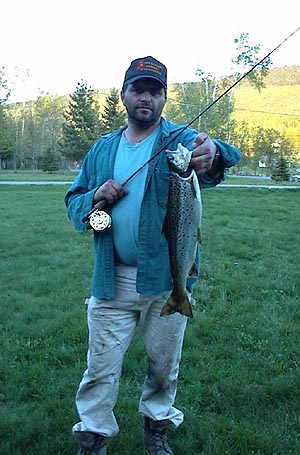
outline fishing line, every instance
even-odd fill
[[[300,27],[299,27],[281,42],[272,50],[259,61],[244,74],[238,79],[227,89],[213,101],[209,104],[187,124],[175,134],[170,141],[165,144],[163,148],[158,150],[154,155],[139,168],[122,183],[123,187],[137,174],[147,165],[153,160],[169,146],[175,139],[181,135],[181,133],[187,129],[213,106],[222,98],[227,95],[230,91],[251,73],[257,67],[280,47],[298,31],[300,30]]]

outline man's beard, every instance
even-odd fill
[[[127,115],[130,122],[134,124],[140,129],[147,129],[156,123],[159,118],[161,114],[162,113],[157,114],[152,111],[152,115],[148,117],[143,117],[135,114],[135,110],[129,112],[127,108]]]

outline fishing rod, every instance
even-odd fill
[[[228,88],[194,117],[191,121],[184,126],[160,149],[124,181],[122,182],[122,186],[124,186],[131,180],[152,161],[166,149],[171,143],[204,114],[210,109],[221,99],[225,96],[244,79],[248,76],[280,47],[297,32],[300,30],[300,26],[283,40],[267,54],[240,77]],[[99,207],[93,208],[89,214],[84,217],[83,221],[89,220],[91,227],[98,232],[102,231],[103,232],[111,226],[111,219],[109,214],[101,210],[106,204],[105,200]]]
[[[221,99],[229,93],[232,89],[253,72],[255,68],[262,64],[264,60],[265,60],[287,41],[290,38],[298,31],[300,30],[300,27],[299,27],[287,37],[279,44],[252,67],[220,95],[213,101],[209,104],[201,111],[187,124],[181,129],[176,134],[170,141],[165,144],[163,148],[159,150],[147,161],[123,182],[122,185],[125,185],[138,173],[148,164],[167,148],[176,138],[180,136],[180,134],[188,128],[204,114],[210,109]]]

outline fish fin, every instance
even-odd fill
[[[197,241],[200,243],[198,244],[202,244],[202,237],[200,228],[199,227],[197,234]]]
[[[197,266],[195,262],[194,262],[188,274],[188,276],[193,277],[197,277],[199,275]]]
[[[175,301],[172,293],[164,306],[161,311],[160,316],[168,315],[173,314],[177,312],[181,313],[181,314],[190,318],[193,318],[192,306],[190,301],[186,293],[185,294],[184,299],[180,302]]]

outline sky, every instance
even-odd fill
[[[195,75],[197,68],[216,76],[230,75],[231,61],[235,54],[234,39],[248,32],[251,43],[261,45],[261,59],[300,27],[298,0],[286,0],[279,2],[268,0],[253,0],[246,2],[239,0],[183,0],[152,0],[145,2],[134,0],[1,0],[0,38],[0,69],[4,67],[5,75],[13,92],[10,101],[23,101],[36,98],[39,94],[62,95],[72,93],[80,80],[94,89],[121,88],[125,72],[134,58],[151,55],[165,64],[168,69],[168,84],[200,80]],[[300,29],[272,54],[273,67],[300,65]]]

